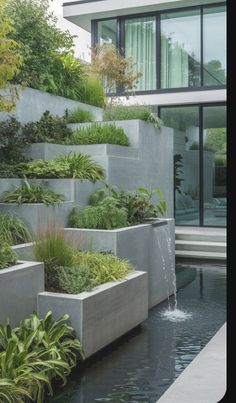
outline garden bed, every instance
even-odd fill
[[[0,323],[4,324],[9,317],[11,326],[17,326],[21,320],[25,319],[29,315],[37,308],[37,293],[44,291],[44,267],[43,263],[19,261],[16,265],[0,270]]]
[[[120,258],[129,260],[136,270],[148,271],[149,293],[149,308],[150,308],[161,302],[174,292],[174,288],[173,284],[174,278],[175,256],[175,234],[174,219],[160,219],[155,221],[153,225],[150,223],[112,230],[81,229],[73,228],[65,228],[64,230],[74,247],[81,247],[85,250],[91,248],[96,251],[109,251]]]
[[[147,273],[143,272],[134,272],[126,276],[123,280],[119,281],[106,283],[95,288],[94,290],[74,295],[46,292],[42,292],[38,294],[38,312],[41,317],[50,310],[52,310],[56,319],[65,313],[69,314],[71,326],[75,329],[82,346],[83,351],[86,358],[92,355],[144,321],[148,316],[148,284]]]

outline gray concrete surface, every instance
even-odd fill
[[[113,230],[100,230],[65,228],[64,231],[74,246],[85,250],[92,249],[98,251],[109,251],[121,258],[127,259],[134,265],[135,269],[148,272],[149,290],[149,309],[167,298],[167,296],[173,294],[174,289],[173,287],[175,264],[175,248],[174,219],[161,219],[156,222],[161,225],[143,224],[135,226]]]
[[[161,397],[158,401],[158,403],[216,403],[222,399],[226,391],[226,324],[224,324],[216,334],[197,356],[187,367],[170,387]]]
[[[34,242],[30,242],[28,243],[20,244],[12,246],[12,249],[16,252],[19,259],[19,260],[30,261],[34,261],[34,247],[35,243]]]
[[[43,204],[23,204],[19,205],[12,203],[0,203],[0,213],[7,213],[18,217],[24,221],[34,235],[40,232],[45,230],[49,227],[55,226],[60,228],[67,224],[68,215],[71,210],[73,206],[73,202],[67,201],[54,206],[47,206]]]
[[[86,358],[90,356],[109,344],[145,320],[148,315],[148,292],[147,273],[141,272],[135,272],[126,276],[124,280],[117,282],[109,282],[97,287],[93,290],[89,292],[84,292],[77,295],[60,294],[47,292],[39,293],[38,298],[38,309],[39,315],[43,317],[51,309],[55,319],[66,313],[70,315],[69,323],[73,326],[82,345],[83,351]]]
[[[66,98],[65,97],[57,96],[38,90],[30,88],[22,88],[19,86],[17,86],[19,98],[16,102],[15,108],[11,111],[11,115],[13,115],[22,123],[27,123],[31,121],[36,121],[40,119],[42,115],[47,109],[51,114],[61,116],[65,115],[65,110],[67,109],[71,111],[78,108],[92,112],[96,120],[102,120],[103,113],[103,109]],[[6,113],[0,112],[0,120],[6,120],[10,115]],[[2,95],[5,92],[1,91]]]
[[[19,264],[0,271],[0,323],[5,325],[7,318],[9,318],[11,326],[17,326],[20,321],[24,319],[37,309],[37,293],[44,291],[44,267],[43,263],[31,262],[19,262]]]

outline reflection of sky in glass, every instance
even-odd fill
[[[218,60],[221,62],[222,68],[226,68],[226,25],[225,12],[220,13],[210,14],[205,14],[204,17],[204,63],[207,63],[212,60]]]
[[[200,61],[200,15],[183,16],[175,17],[174,15],[168,14],[168,18],[164,20],[165,16],[161,21],[161,26],[162,34],[167,37],[171,37],[173,44],[177,42],[180,45],[191,55],[194,53],[194,59]]]

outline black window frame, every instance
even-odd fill
[[[226,89],[227,85],[226,84],[220,85],[204,85],[204,76],[203,53],[204,32],[203,31],[203,10],[207,8],[212,8],[221,6],[226,8],[226,19],[227,17],[227,2],[219,2],[210,4],[194,6],[174,8],[151,12],[133,14],[121,16],[117,16],[100,19],[95,19],[91,21],[91,31],[92,35],[91,42],[92,47],[95,47],[98,42],[98,36],[97,23],[103,21],[115,19],[117,20],[117,48],[121,54],[125,54],[125,20],[128,19],[156,16],[156,32],[157,36],[156,41],[156,55],[157,59],[156,68],[156,89],[152,90],[135,91],[136,95],[160,94],[162,93],[181,92],[204,91],[219,89]],[[161,88],[161,18],[161,14],[188,11],[193,10],[200,10],[200,36],[199,40],[200,46],[200,86],[196,87]],[[111,94],[107,94],[107,96],[115,96],[116,92]],[[129,96],[129,92],[123,94]]]

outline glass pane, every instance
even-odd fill
[[[204,174],[204,225],[222,226],[226,226],[227,197],[226,182],[227,157],[226,152],[226,106],[213,106],[211,107],[204,107],[203,112],[203,132],[204,148],[203,152]]]
[[[200,86],[200,10],[193,10],[191,11],[162,14],[161,17],[161,88],[168,88],[189,87]]]
[[[129,19],[125,21],[125,54],[127,58],[132,57],[135,64],[135,72],[142,72],[142,76],[138,81],[136,90],[152,90],[156,89],[156,17],[146,17],[144,18],[137,18]]]
[[[199,193],[200,189],[199,184],[199,108],[190,106],[192,107],[171,107],[161,108],[161,118],[166,126],[172,127],[174,130],[174,184],[175,190],[175,211],[176,225],[199,225]]]
[[[116,47],[117,37],[117,22],[118,21],[116,19],[100,21],[97,24],[98,33],[97,31],[98,37],[98,44],[102,45],[103,44],[114,44]]]
[[[224,5],[223,7],[205,8],[203,18],[203,33],[204,37],[203,44],[203,58],[204,64],[203,69],[204,85],[224,85],[226,82],[226,8]]]

